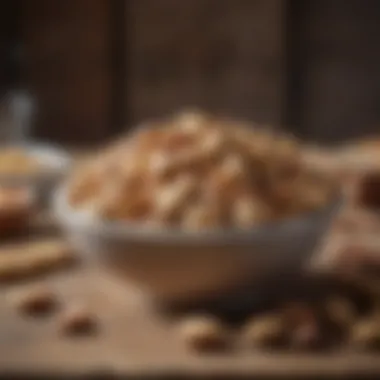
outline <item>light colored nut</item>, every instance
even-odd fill
[[[352,302],[347,298],[339,296],[335,296],[337,297],[332,297],[326,300],[325,307],[326,313],[329,320],[331,322],[338,327],[345,328],[351,326],[354,322],[356,318],[356,311],[354,306]]]
[[[292,347],[298,349],[307,350],[311,350],[321,348],[324,342],[320,329],[316,321],[309,321],[309,322],[301,324],[297,326],[291,331],[290,338],[291,343]]]
[[[214,129],[216,130],[207,131],[201,140],[200,146],[200,150],[204,155],[205,159],[211,160],[211,158],[223,153],[223,149],[226,147],[227,143],[226,139],[223,134],[220,130]]]
[[[179,326],[179,334],[181,338],[187,346],[198,351],[205,351],[219,349],[226,346],[228,338],[227,332],[224,326],[215,318],[208,316],[193,316],[195,317],[190,317],[181,322]]]
[[[317,186],[305,188],[300,193],[301,199],[300,197],[300,202],[301,206],[304,211],[311,211],[316,210],[321,208],[328,203],[328,200],[331,199],[330,189],[322,185],[318,187]]]
[[[251,227],[262,223],[270,220],[271,216],[270,208],[266,204],[259,200],[252,199],[252,198],[243,197],[237,199],[233,204],[232,216],[234,224],[238,227],[243,228]]]
[[[182,226],[187,230],[194,231],[198,231],[203,230],[209,228],[216,228],[222,225],[221,216],[216,209],[211,207],[213,205],[207,204],[199,203],[194,205],[190,205],[183,215],[182,222]]]
[[[230,154],[223,160],[222,165],[220,169],[226,179],[227,182],[232,181],[238,179],[244,179],[243,177],[247,175],[246,168],[246,164],[242,156],[235,154]]]
[[[159,126],[153,125],[153,128],[142,128],[136,131],[131,137],[131,141],[128,140],[128,143],[132,146],[132,150],[135,150],[134,153],[141,152],[145,154],[150,152],[157,147],[157,145],[161,144],[166,136],[166,131]]]
[[[149,160],[149,169],[153,176],[161,178],[166,176],[172,171],[176,168],[176,164],[174,160],[173,160],[171,156],[163,152],[159,151],[154,153]]]
[[[175,120],[175,122],[181,130],[188,132],[194,132],[194,133],[198,132],[207,125],[207,119],[203,113],[195,111],[188,111],[178,115],[178,116]]]
[[[378,319],[369,317],[369,318],[356,322],[352,327],[350,337],[351,344],[354,348],[362,350],[371,349],[380,349],[380,324]]]
[[[284,344],[287,338],[286,333],[286,328],[283,317],[277,314],[268,314],[262,315],[253,318],[245,325],[243,333],[243,337],[246,342],[251,346],[256,347],[272,347]]]
[[[290,164],[297,163],[300,157],[300,148],[297,142],[293,139],[285,136],[281,136],[280,138],[275,138],[275,141],[273,145],[273,152],[276,159],[286,165]]]
[[[155,211],[157,216],[163,220],[168,220],[177,215],[181,212],[191,196],[194,192],[196,188],[196,183],[192,177],[188,176],[182,176],[174,182],[170,184],[166,185],[155,194]]]
[[[144,191],[144,188],[136,189],[132,188],[127,190],[125,186],[119,186],[115,185],[113,189],[108,189],[111,191],[104,192],[102,196],[94,206],[98,215],[108,220],[142,220],[146,218],[150,215],[153,206],[151,200]]]
[[[70,179],[69,185],[68,189],[69,189],[68,197],[71,204],[76,207],[80,206],[91,198],[95,196],[101,187],[101,183],[102,179],[100,171],[98,167],[92,162],[86,162],[77,167],[74,173]]]
[[[167,152],[171,154],[187,151],[189,152],[194,146],[195,138],[193,135],[180,130],[172,130],[167,132],[162,145],[162,149]]]

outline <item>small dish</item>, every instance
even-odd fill
[[[34,161],[39,166],[31,171],[15,171],[9,170],[5,172],[0,172],[0,186],[20,186],[33,187],[36,191],[37,196],[39,200],[43,200],[50,195],[52,189],[59,180],[62,179],[69,169],[71,164],[71,160],[68,154],[60,148],[50,145],[38,143],[19,143],[21,144],[5,145],[0,146],[0,156],[2,150],[17,150]]]

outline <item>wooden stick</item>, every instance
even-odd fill
[[[68,244],[60,240],[51,240],[47,241],[40,241],[13,245],[0,249],[0,281],[5,281],[22,278],[42,273],[48,272],[55,269],[60,268],[74,262],[74,258],[73,251]]]

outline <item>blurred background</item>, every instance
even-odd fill
[[[270,124],[281,125],[311,141],[333,143],[380,131],[380,2],[375,0],[96,0],[3,0],[0,4],[0,86],[2,99],[13,93],[25,95],[33,105],[33,117],[28,133],[34,137],[71,145],[95,144],[118,134],[125,128],[147,118],[161,116],[193,105],[210,111]]]

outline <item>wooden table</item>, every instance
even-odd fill
[[[72,338],[66,337],[59,332],[56,315],[40,319],[21,315],[6,302],[6,293],[21,284],[3,285],[0,289],[0,374],[49,374],[79,376],[140,376],[144,378],[248,378],[279,378],[300,379],[325,377],[329,378],[380,378],[380,360],[378,355],[358,354],[339,351],[318,354],[274,353],[253,352],[239,347],[233,348],[228,352],[212,355],[200,355],[189,351],[180,340],[170,320],[151,308],[142,295],[137,292],[132,286],[118,282],[99,269],[80,266],[33,280],[33,283],[47,283],[55,290],[62,300],[62,304],[73,302],[82,302],[95,312],[99,320],[99,331],[92,336]],[[39,235],[57,234],[54,229],[49,229]]]
[[[21,316],[2,299],[0,303],[0,373],[42,373],[75,375],[106,374],[117,376],[167,377],[204,378],[210,377],[215,378],[228,376],[235,378],[250,376],[254,377],[297,378],[322,377],[333,378],[346,377],[355,378],[380,375],[380,363],[378,355],[352,354],[345,352],[326,353],[318,355],[256,353],[238,349],[212,356],[198,355],[187,350],[180,341],[169,321],[154,313],[140,296],[127,287],[122,287],[104,274],[93,270],[77,269],[40,280],[48,282],[65,301],[72,302],[84,301],[90,309],[96,311],[99,321],[99,331],[94,336],[70,338],[61,336],[54,316],[41,319]],[[5,292],[3,288],[2,298]]]

